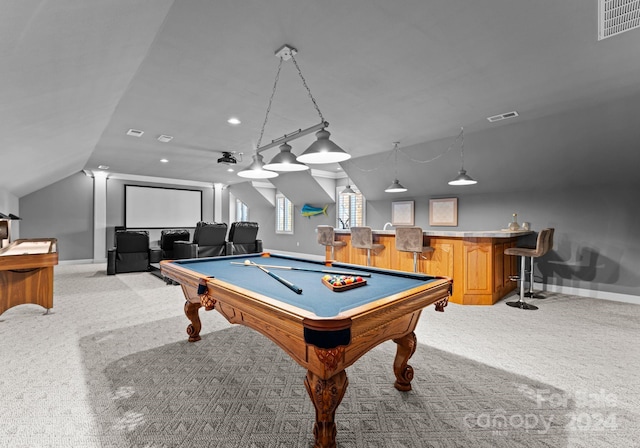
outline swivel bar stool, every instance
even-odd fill
[[[395,244],[396,250],[403,252],[413,252],[413,271],[418,273],[417,268],[418,254],[422,255],[425,252],[433,252],[435,248],[423,245],[423,236],[424,236],[422,228],[418,227],[399,227],[396,229]]]
[[[525,297],[539,299],[543,299],[547,297],[545,297],[538,294],[533,291],[534,279],[534,258],[538,258],[535,256],[530,256],[530,273],[529,290],[525,293]],[[543,243],[543,248],[542,253],[539,257],[543,256],[553,248],[553,244],[554,228],[544,229],[549,230]]]
[[[549,234],[553,232],[553,229],[547,228],[540,231],[537,236],[536,247],[532,248],[528,247],[516,247],[505,249],[504,253],[507,255],[520,256],[521,260],[520,272],[518,278],[520,283],[519,300],[512,302],[507,302],[507,305],[518,308],[528,310],[538,310],[536,306],[529,304],[524,301],[525,294],[526,268],[526,261],[527,257],[534,258],[544,256],[544,242],[549,240]]]
[[[372,230],[370,227],[351,227],[351,246],[355,248],[367,249],[367,266],[371,266],[371,250],[375,250],[384,249],[385,246],[382,244],[373,243],[373,239]]]
[[[346,246],[346,242],[344,241],[335,240],[335,236],[334,227],[327,225],[317,225],[317,243],[326,247],[331,247],[331,260],[335,260],[334,253],[334,247],[341,246]],[[326,249],[325,251],[325,258],[326,256]]]

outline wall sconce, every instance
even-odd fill
[[[269,101],[265,117],[257,144],[253,163],[247,169],[237,172],[239,176],[247,178],[269,178],[278,176],[277,171],[299,171],[309,169],[303,164],[322,164],[335,163],[348,160],[351,156],[329,139],[330,133],[325,129],[329,124],[324,118],[310,90],[294,56],[298,50],[288,45],[284,45],[274,53],[279,59],[279,63],[272,92]],[[290,58],[293,62],[313,104],[321,120],[318,124],[309,128],[293,132],[273,141],[266,145],[260,146],[277,86],[283,61],[288,61]],[[291,154],[291,146],[286,143],[316,131],[317,141],[311,144],[300,156],[296,157]],[[266,166],[262,161],[261,152],[276,146],[280,146],[280,152]],[[272,171],[272,175],[267,176],[260,171]]]

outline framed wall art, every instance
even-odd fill
[[[414,226],[414,201],[397,201],[392,203],[392,218],[391,222],[393,226]]]
[[[430,199],[429,204],[429,224],[432,226],[457,226],[458,224],[457,210],[458,206],[458,198],[441,198],[439,199]]]

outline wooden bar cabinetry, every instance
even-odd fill
[[[467,305],[492,305],[516,289],[516,282],[510,280],[511,276],[517,274],[516,257],[505,255],[504,249],[516,246],[519,237],[532,233],[528,231],[506,232],[502,231],[450,232],[424,231],[424,245],[434,247],[434,252],[424,254],[424,258],[419,259],[418,271],[431,275],[449,277],[453,279],[453,292],[450,302]],[[413,271],[413,257],[411,253],[396,251],[395,246],[395,231],[374,231],[374,242],[385,245],[384,249],[372,253],[371,264],[375,267],[407,271]],[[348,230],[336,230],[336,239],[347,242],[346,246],[336,247],[334,254],[336,260],[353,264],[366,265],[366,251],[352,247],[350,243],[350,234]],[[330,249],[325,255],[330,258]]]

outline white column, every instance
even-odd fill
[[[221,183],[214,183],[214,222],[222,222],[222,192],[224,185]]]
[[[106,222],[107,190],[106,186],[108,173],[101,171],[93,171],[94,185],[94,244],[93,257],[95,262],[106,262]]]

